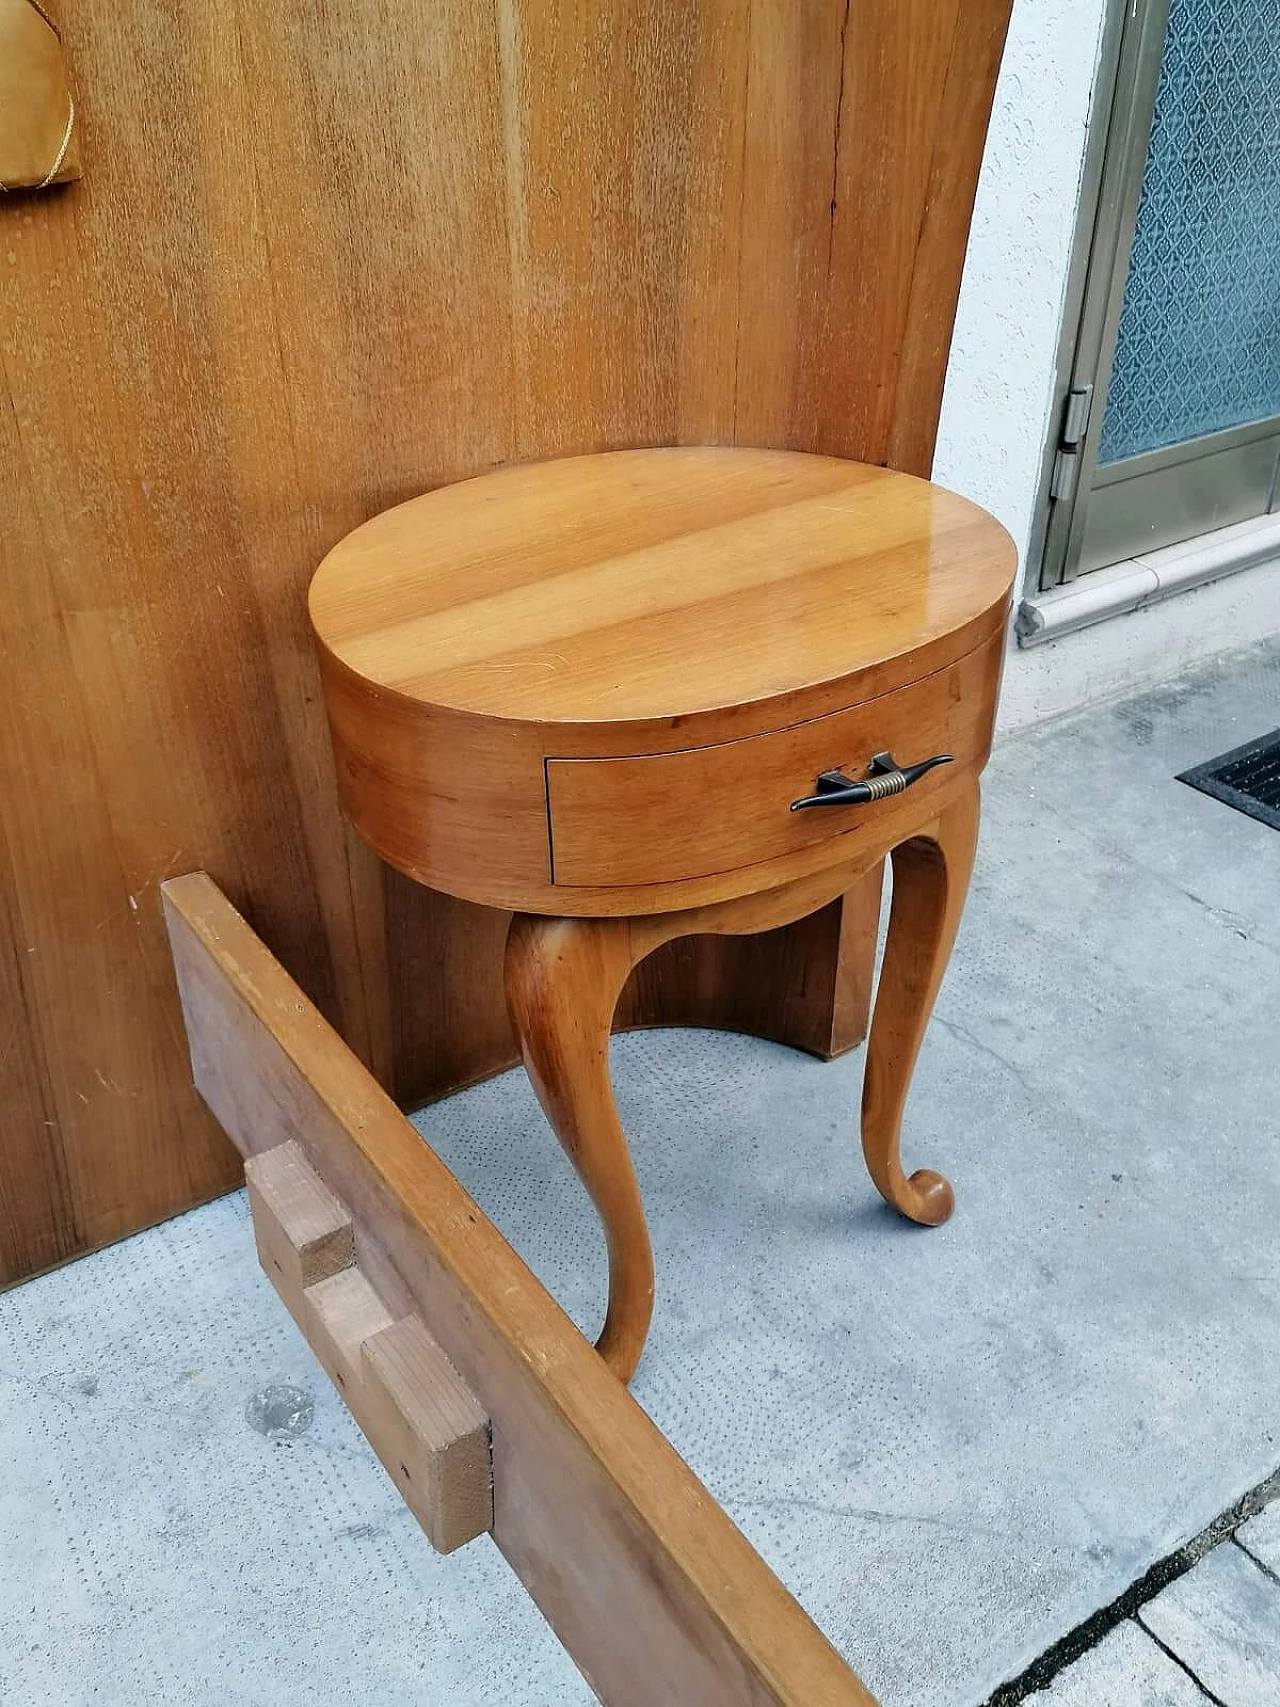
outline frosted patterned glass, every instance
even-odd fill
[[[1105,463],[1280,414],[1280,0],[1171,0],[1168,34],[1163,52],[1154,120],[1102,434],[1100,460]]]

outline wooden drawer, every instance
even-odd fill
[[[938,753],[950,753],[956,763],[929,772],[911,788],[911,800],[923,808],[929,796],[945,792],[957,769],[984,762],[989,746],[1004,636],[999,635],[943,670],[846,710],[741,740],[671,752],[610,758],[549,758],[546,766],[553,881],[557,887],[614,887],[676,882],[749,866],[856,833],[899,804],[897,797],[862,805],[791,812],[790,802],[813,793],[819,773],[835,769],[863,779],[875,754],[888,750],[899,764],[912,764]]]

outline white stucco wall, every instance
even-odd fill
[[[947,380],[934,473],[935,479],[982,504],[1005,523],[1024,555],[1042,464],[1092,90],[1106,0],[1016,0],[982,169]]]
[[[1024,561],[1040,479],[1096,64],[1108,0],[1015,0],[978,194],[946,386],[934,478],[987,507],[1010,529]],[[1206,657],[1280,630],[1280,575],[1268,564],[1027,651],[1012,650],[1003,686],[1000,722],[1005,731],[1176,675]]]

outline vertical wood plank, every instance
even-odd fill
[[[932,153],[902,336],[902,346],[887,453],[890,466],[926,474],[932,465],[939,413],[961,282],[961,268],[957,263],[966,247],[994,90],[1013,0],[984,0],[984,4],[961,4],[958,9]]]
[[[94,368],[95,320],[104,312],[98,285],[77,279],[79,234],[61,215],[75,188],[55,198],[27,198],[22,215],[4,228],[7,266],[0,270],[4,376],[13,401],[5,411],[3,566],[6,595],[0,614],[0,649],[5,661],[6,715],[0,728],[0,812],[11,875],[8,953],[22,964],[23,1009],[39,1032],[47,1100],[33,1144],[24,1138],[33,1220],[57,1203],[65,1237],[41,1240],[52,1256],[111,1237],[125,1226],[158,1217],[232,1183],[235,1159],[194,1098],[183,1066],[155,885],[184,850],[172,839],[154,774],[146,809],[139,810],[140,774],[151,774],[151,752],[168,727],[155,711],[156,671],[116,669],[134,634],[143,633],[147,651],[158,644],[151,601],[133,572],[136,480],[125,473],[112,392],[84,382]],[[84,680],[81,639],[89,626],[101,633],[101,648]],[[123,725],[139,745],[117,750],[111,742]],[[84,283],[85,295],[68,314],[67,301]]]
[[[513,298],[513,373],[516,408],[515,454],[519,459],[643,444],[726,439],[732,434],[742,116],[746,71],[745,9],[731,0],[699,0],[695,4],[637,7],[624,0],[498,0],[507,181],[506,203]]]
[[[913,266],[959,0],[903,0],[888,9],[871,0],[852,0],[843,36],[843,83],[838,110],[827,292],[820,312],[805,318],[804,405],[816,426],[812,449],[847,455],[854,445],[863,461],[886,462]]]
[[[63,1144],[29,967],[34,946],[27,943],[15,902],[13,871],[5,835],[0,832],[0,1106],[4,1111],[4,1141],[0,1143],[0,1284],[7,1276],[40,1271],[74,1253],[84,1241],[77,1224]]]
[[[815,358],[816,341],[805,329],[816,310],[821,316],[831,288],[832,234],[836,211],[838,129],[842,111],[844,40],[851,0],[813,0],[803,5],[753,4],[749,21],[750,66],[746,102],[742,195],[747,214],[742,223],[740,268],[743,285],[738,323],[735,440],[740,444],[811,449],[818,443],[820,419],[804,381],[804,362]]]
[[[273,516],[276,540],[288,541],[294,601],[287,615],[303,687],[314,810],[334,833],[340,820],[304,609],[306,583],[324,551],[361,520],[418,491],[506,461],[512,450],[511,334],[496,24],[485,7],[388,5],[323,10],[293,0],[278,8],[241,5],[239,33],[247,102],[260,128],[265,278],[276,334],[281,441],[294,452],[296,479],[264,467],[260,500]],[[368,1018],[368,1057],[382,1081],[411,1099],[425,1070],[437,1085],[493,1071],[492,1034],[506,1027],[497,966],[484,953],[485,926],[469,908],[482,940],[472,951],[455,902],[417,890],[382,868],[348,831],[335,887],[344,887]],[[241,417],[253,421],[250,374]]]

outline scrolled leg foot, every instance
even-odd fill
[[[919,1169],[903,1181],[895,1196],[889,1199],[904,1215],[922,1225],[937,1226],[948,1220],[955,1209],[954,1189],[945,1177],[930,1169]]]

